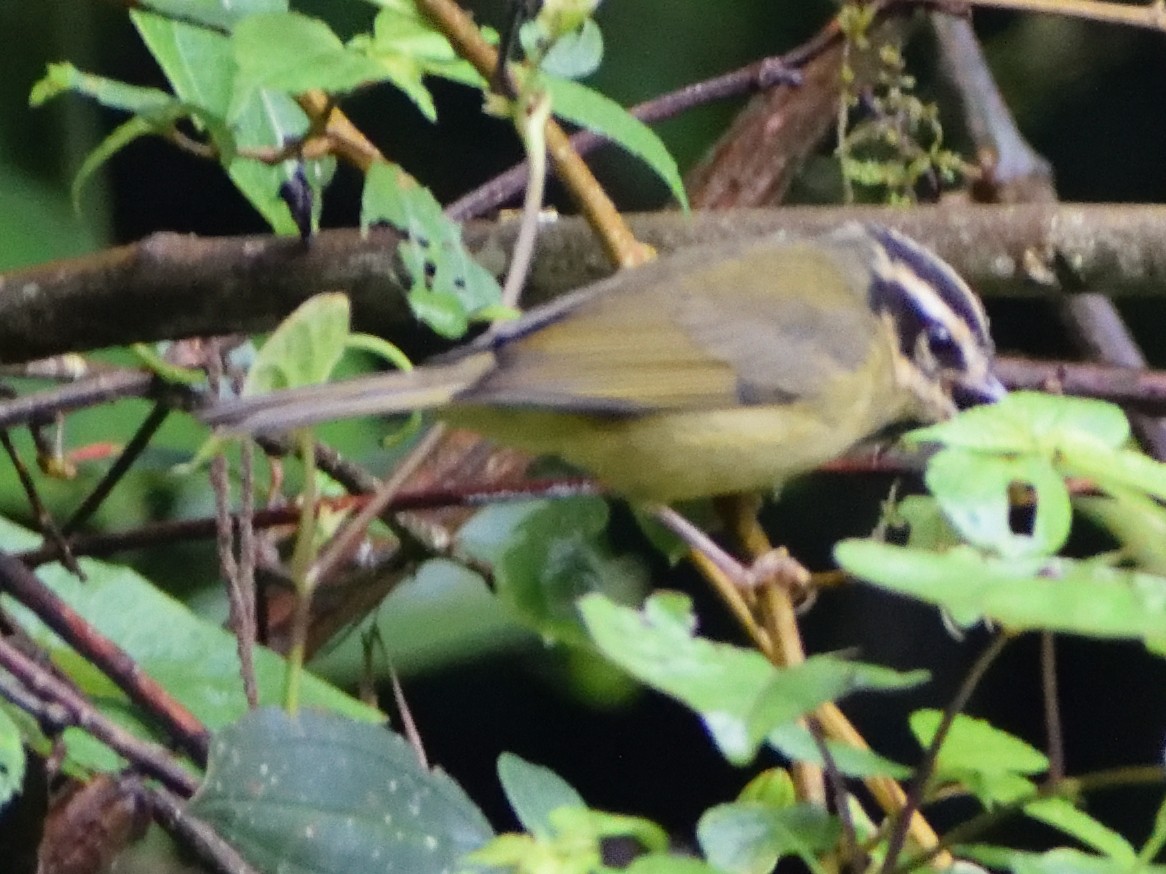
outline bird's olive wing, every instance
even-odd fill
[[[526,317],[488,340],[498,366],[459,398],[467,402],[551,408],[618,415],[667,410],[722,409],[745,405],[787,402],[819,393],[834,376],[860,368],[870,355],[878,323],[866,304],[867,273],[860,260],[818,245],[778,244],[771,240],[736,246],[727,258],[724,247],[687,252],[616,276]]]

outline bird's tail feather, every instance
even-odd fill
[[[199,415],[207,424],[226,427],[229,431],[255,433],[283,432],[331,420],[369,415],[387,415],[443,406],[494,366],[492,357],[488,352],[458,358],[447,363],[423,366],[414,370],[375,374],[340,382],[292,389],[220,402],[203,410]]]

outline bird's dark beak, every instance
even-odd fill
[[[952,395],[956,404],[960,409],[983,404],[994,403],[1002,399],[1007,393],[1007,389],[994,373],[987,371],[976,379],[965,377],[956,381],[952,387]]]

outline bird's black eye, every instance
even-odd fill
[[[962,364],[963,355],[950,329],[942,324],[935,323],[926,326],[924,333],[929,351],[935,360],[943,367],[957,367]]]

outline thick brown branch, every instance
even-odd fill
[[[0,274],[0,363],[22,361],[62,352],[140,341],[269,329],[309,295],[339,288],[353,296],[356,327],[407,342],[418,330],[404,303],[391,258],[397,238],[385,231],[362,238],[357,230],[324,231],[305,245],[298,240],[266,236],[207,238],[164,233],[96,255]],[[1166,285],[1166,207],[1155,205],[1030,204],[1001,206],[944,205],[902,210],[874,207],[802,207],[692,214],[656,213],[631,217],[636,236],[664,251],[708,241],[783,230],[800,234],[821,232],[849,220],[877,221],[902,230],[936,249],[984,294],[1041,295],[1057,290],[1041,281],[1057,280],[1071,287],[1103,289],[1111,295],[1158,294]],[[606,274],[610,270],[586,226],[577,219],[563,219],[543,231],[525,303],[536,303]],[[501,271],[516,228],[512,223],[479,223],[467,226],[467,244],[491,268]]]

